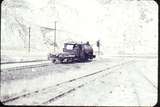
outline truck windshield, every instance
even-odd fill
[[[67,46],[66,44],[66,49],[69,50],[73,50],[74,45],[70,44],[68,44]]]

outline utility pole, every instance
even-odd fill
[[[28,46],[29,44],[28,49],[29,54],[30,52],[30,26],[29,28],[29,41]]]
[[[100,40],[98,40],[97,43],[98,51],[98,55],[100,55]]]
[[[56,20],[55,22],[55,27],[54,31],[55,29],[54,36],[54,53],[56,50],[55,51],[56,41]]]

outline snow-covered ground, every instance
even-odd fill
[[[43,60],[47,60],[47,56],[48,54],[47,52],[43,52],[37,51],[28,52],[28,50],[23,50],[25,49],[18,51],[20,50],[1,50],[1,61],[2,65],[4,63],[21,62],[30,61]]]
[[[91,62],[68,64],[53,64],[49,62],[41,64],[42,63],[34,63],[35,65],[39,64],[42,66],[30,67],[22,67],[24,64],[6,65],[2,65],[1,74],[1,100],[3,100],[19,95],[43,89],[59,83],[98,71],[110,66],[115,65],[127,61],[134,60],[134,62],[124,65],[117,69],[113,69],[114,73],[105,76],[99,77],[73,92],[61,98],[49,103],[52,105],[108,105],[112,106],[117,105],[127,105],[153,106],[157,100],[157,72],[158,60],[157,62],[158,54],[158,6],[156,2],[152,0],[3,0],[1,7],[2,12],[1,19],[1,63],[40,60],[46,60],[48,53],[53,52],[55,28],[55,21],[56,23],[56,52],[62,51],[65,42],[70,41],[84,42],[89,41],[93,48],[96,55],[98,50],[95,42],[100,39],[100,49],[101,55]],[[12,102],[13,105],[18,104],[26,104],[28,100],[19,99],[16,103]],[[48,93],[45,98],[52,97],[52,92],[56,94],[52,91]],[[36,97],[29,99],[33,104]],[[41,104],[41,100],[37,99],[37,103]],[[64,89],[68,87],[60,87]],[[44,93],[41,97],[45,97]],[[25,65],[29,66],[31,65],[25,64]]]
[[[49,63],[51,61],[49,61],[45,60],[47,61],[42,61],[32,62],[24,63],[26,62],[22,63],[18,63],[6,64],[1,64],[1,69],[3,70],[4,69],[11,68],[22,67],[22,66],[35,65],[40,64]]]
[[[55,102],[48,104],[51,105],[76,105],[97,106],[154,106],[157,102],[157,97],[158,97],[157,93],[158,85],[158,81],[157,77],[158,71],[157,60],[153,59],[148,60],[144,59],[139,60],[141,61],[135,61],[135,63],[125,65],[119,69],[116,69],[116,72],[111,74],[110,75],[101,77],[91,82],[87,85],[68,95],[67,95],[60,99],[55,101]]]
[[[113,106],[120,105],[125,106],[123,105],[139,106],[137,105],[144,106],[153,106],[157,101],[157,91],[158,83],[157,74],[158,72],[157,58],[148,58],[150,59],[142,58],[121,58],[114,57],[110,58],[103,59],[103,58],[96,59],[92,62],[83,63],[65,64],[53,64],[51,63],[46,66],[38,68],[29,68],[25,70],[8,71],[2,70],[2,74],[1,93],[1,99],[3,100],[9,98],[7,97],[12,97],[24,94],[25,93],[31,92],[45,88],[54,86],[56,84],[82,76],[104,69],[104,68],[119,64],[123,62],[129,61],[133,61],[133,62],[121,66],[117,68],[113,68],[110,72],[114,71],[115,72],[108,75],[101,75],[95,79],[86,84],[84,87],[80,88],[73,92],[56,100],[53,102],[49,103],[49,105],[106,105]],[[13,105],[20,104],[28,104],[26,105],[35,104],[42,104],[44,98],[52,98],[57,90],[63,90],[67,87],[56,88],[56,91],[51,91],[45,92],[46,94],[39,93],[38,96],[28,97],[24,99],[22,98],[14,102],[8,103]],[[105,70],[104,74],[109,72],[109,70]],[[41,100],[38,100],[41,95]],[[70,87],[74,87],[74,83],[73,86],[71,85]],[[89,80],[83,81],[85,82]]]
[[[100,63],[104,61],[102,60],[101,62],[101,60],[97,62],[95,61],[88,63],[69,64],[64,65],[62,64],[51,64],[53,63],[48,64],[48,66],[44,68],[45,67],[32,68],[16,70],[12,71],[2,70],[1,77],[2,77],[1,80],[2,91],[1,95],[3,96],[3,94],[10,95],[18,93],[24,90],[32,90],[30,91],[36,90],[39,88],[46,87],[50,85],[51,84],[55,84],[58,82],[60,82],[77,77],[81,75],[85,75],[88,73],[94,72],[99,69],[99,70],[106,66],[113,64],[114,62],[109,59],[105,62],[111,62],[106,64]],[[40,80],[41,81],[41,85],[37,84]],[[27,87],[31,84],[32,82],[32,86],[31,87]],[[94,66],[92,67],[87,67],[91,65]],[[94,67],[95,70],[92,70],[93,68]],[[76,73],[78,72],[76,71],[82,71],[80,72]],[[17,86],[21,86],[21,87],[17,87]],[[34,79],[29,79],[32,78]],[[18,90],[16,89],[18,88]]]

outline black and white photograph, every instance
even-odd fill
[[[1,59],[0,92],[0,100],[3,105],[16,105],[57,106],[136,106],[147,106],[151,107],[156,105],[158,101],[158,21],[158,3],[153,0],[3,0],[1,3]]]

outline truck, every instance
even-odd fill
[[[86,61],[91,60],[97,56],[95,55],[93,55],[93,49],[89,43],[90,42],[83,43],[67,42],[69,43],[64,43],[64,45],[63,52],[56,54],[52,54],[51,52],[48,56],[48,59],[52,61],[53,63],[58,62],[63,63],[78,62],[82,62]]]

